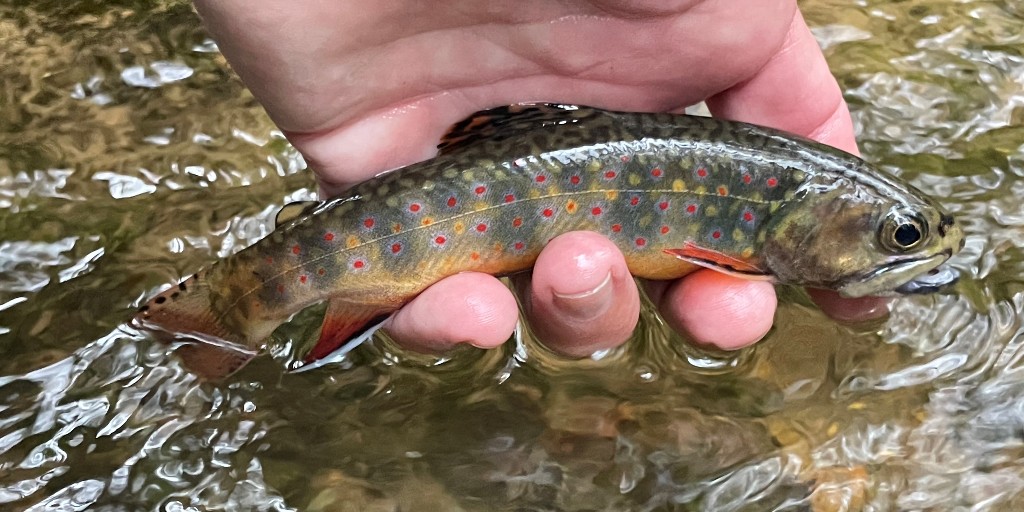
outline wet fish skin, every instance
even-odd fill
[[[456,125],[440,147],[439,157],[364,181],[345,196],[328,200],[251,246],[181,283],[173,300],[166,292],[152,299],[138,316],[140,323],[175,332],[198,333],[255,350],[282,321],[310,304],[330,299],[329,335],[349,335],[378,314],[394,311],[432,283],[464,270],[503,275],[529,269],[548,240],[570,230],[593,230],[608,236],[622,251],[632,274],[647,279],[675,279],[704,266],[753,278],[770,278],[786,284],[835,289],[857,295],[888,292],[938,265],[961,247],[963,235],[956,223],[934,200],[856,157],[827,146],[770,129],[717,119],[665,114],[618,113],[584,107],[524,105],[484,111]],[[908,222],[922,235],[909,249],[893,241],[896,231],[906,243]],[[907,261],[924,261],[909,274]]]

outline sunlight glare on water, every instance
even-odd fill
[[[952,262],[964,275],[952,294],[899,299],[886,320],[851,327],[828,320],[798,291],[784,290],[775,329],[760,346],[726,359],[687,347],[650,313],[627,348],[587,361],[564,361],[525,339],[495,351],[460,350],[441,361],[402,352],[383,339],[359,349],[344,364],[298,375],[282,372],[298,347],[316,331],[316,313],[303,314],[277,332],[270,352],[224,383],[201,383],[163,345],[125,326],[134,305],[157,289],[268,234],[280,204],[315,197],[313,182],[303,163],[229,69],[186,2],[0,2],[0,261],[0,508],[7,510],[737,510],[1024,510],[1024,129],[1024,10],[1017,1],[811,0],[800,3],[851,105],[863,154],[942,200],[966,227],[967,247]]]

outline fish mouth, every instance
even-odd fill
[[[897,296],[901,295],[934,293],[953,285],[959,280],[959,272],[943,264],[953,255],[951,249],[929,257],[896,261],[873,271],[855,282],[844,285],[838,289],[841,296],[852,298],[868,296]]]

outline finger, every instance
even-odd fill
[[[664,318],[674,330],[687,334],[696,344],[710,346],[724,350],[735,350],[755,343],[767,334],[772,325],[777,303],[774,287],[768,282],[737,279],[712,270],[701,270],[675,282],[653,283],[650,295],[653,301],[659,308]]]
[[[620,345],[630,337],[638,320],[640,307],[639,293],[622,254],[614,244],[605,237],[593,232],[571,232],[555,238],[544,248],[536,263],[531,280],[522,279],[518,281],[525,297],[525,309],[535,335],[550,349],[569,356],[580,357]]]
[[[888,314],[890,301],[889,299],[882,297],[842,298],[835,291],[826,290],[808,289],[808,294],[821,310],[833,319],[845,322],[857,322],[881,318]]]
[[[850,114],[838,84],[829,69],[821,50],[800,13],[796,10],[784,43],[774,57],[755,75],[742,83],[708,99],[707,104],[715,116],[770,126],[814,139],[855,154],[857,150]]]
[[[447,278],[429,287],[397,312],[385,326],[385,330],[399,344],[408,349],[423,352],[442,352],[461,342],[482,348],[493,348],[505,342],[513,334],[518,318],[518,309],[514,296],[504,284],[490,275],[478,273],[462,273]]]

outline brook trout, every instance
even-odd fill
[[[262,240],[153,297],[135,317],[141,326],[182,334],[225,349],[215,358],[186,345],[179,352],[193,367],[206,374],[229,374],[254,356],[271,332],[298,310],[325,300],[330,301],[320,340],[309,356],[310,361],[332,352],[376,319],[391,313],[436,281],[466,270],[504,276],[529,269],[548,240],[571,230],[592,230],[609,237],[624,254],[631,273],[645,279],[674,279],[704,267],[738,276],[800,286],[832,289],[848,297],[934,290],[956,279],[955,273],[935,270],[963,245],[963,234],[951,215],[918,190],[858,158],[831,147],[771,129],[719,119],[666,114],[610,112],[587,107],[539,104],[504,107],[480,112],[455,125],[442,140],[438,157],[366,180],[345,195],[312,206]]]

